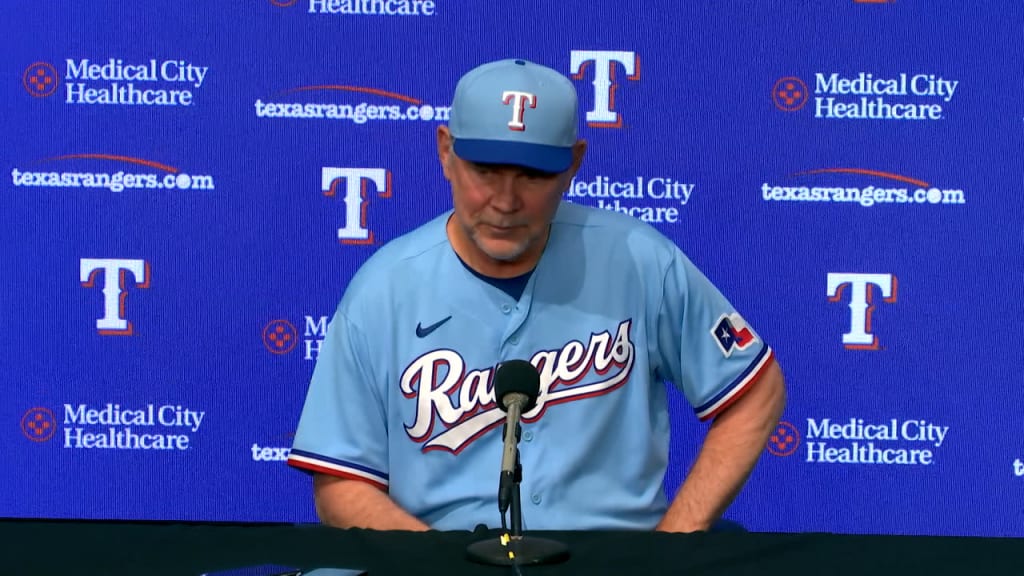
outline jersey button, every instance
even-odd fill
[[[533,435],[532,431],[525,431],[523,434],[523,440],[527,442],[528,442],[532,441],[533,437]]]
[[[509,314],[511,312],[512,308],[511,306],[507,304],[503,304],[501,307],[501,311],[505,314]]]
[[[519,342],[519,338],[516,336],[512,336],[509,340],[509,342],[513,345],[517,345]]]
[[[534,494],[531,496],[531,500],[533,504],[540,504],[541,502],[541,496],[538,494]]]

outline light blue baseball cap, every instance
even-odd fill
[[[552,173],[562,172],[570,167],[573,161],[572,148],[577,139],[578,103],[575,88],[568,78],[553,69],[521,59],[506,59],[481,65],[466,73],[457,84],[450,114],[449,129],[454,139],[454,154],[470,162],[517,165]]]

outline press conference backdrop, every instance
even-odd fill
[[[0,227],[2,369],[0,517],[208,521],[315,521],[309,478],[284,464],[327,322],[354,271],[382,245],[451,207],[449,191],[435,159],[434,130],[446,121],[454,85],[460,74],[487,60],[513,56],[544,63],[571,77],[580,96],[588,155],[565,200],[627,213],[652,224],[680,245],[774,348],[788,380],[790,402],[760,464],[728,514],[753,530],[955,535],[1024,536],[1024,439],[1020,319],[1024,310],[1021,179],[1024,124],[1024,4],[1013,2],[853,1],[699,2],[392,0],[261,0],[205,2],[21,2],[3,8]],[[706,429],[674,392],[672,462],[665,489],[675,493]]]

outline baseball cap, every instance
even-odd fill
[[[565,171],[573,162],[572,147],[577,139],[578,111],[577,95],[573,84],[565,76],[550,68],[521,59],[505,59],[481,65],[466,73],[457,84],[450,114],[449,129],[454,139],[454,151],[459,158],[478,163],[513,164],[553,173]]]

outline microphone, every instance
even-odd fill
[[[469,544],[466,555],[470,560],[484,564],[516,567],[517,575],[519,565],[527,565],[563,562],[569,558],[567,545],[554,540],[524,536],[522,532],[520,489],[522,474],[517,445],[520,434],[520,416],[534,408],[540,391],[540,378],[538,370],[526,360],[510,360],[499,365],[495,373],[494,390],[497,405],[507,413],[504,431],[504,446],[499,487],[499,507],[502,517],[502,536],[496,539],[489,538]],[[509,533],[505,533],[505,515],[511,505],[511,525]]]
[[[494,390],[498,406],[507,413],[504,431],[504,446],[499,484],[499,510],[503,515],[508,509],[514,482],[517,480],[518,451],[517,446],[521,434],[520,421],[522,413],[527,412],[535,407],[540,388],[539,373],[533,365],[524,360],[510,360],[499,365],[496,373]]]

